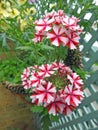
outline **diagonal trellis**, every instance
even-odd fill
[[[89,74],[86,76],[85,87],[85,91],[84,89],[85,97],[82,103],[75,112],[71,113],[73,114],[68,116],[60,115],[59,116],[59,122],[52,122],[52,124],[50,128],[50,130],[98,130],[98,65],[98,46],[96,46],[96,44],[98,45],[98,30],[94,23],[95,22],[95,18],[93,13],[91,11],[91,16],[89,20],[92,26],[91,28],[92,28],[91,30],[87,29],[89,30],[84,34],[81,37],[81,41],[80,41],[82,46],[83,62],[84,70]],[[37,15],[37,17],[41,17],[44,12],[45,11],[49,10],[49,2],[46,2],[46,0],[40,1],[42,0],[38,1],[37,0],[36,7],[39,11],[39,12]],[[38,126],[35,128],[42,130],[41,125],[40,117],[39,117],[35,115],[35,126]],[[83,19],[81,20],[85,20],[84,16],[86,15],[84,13]],[[47,6],[47,10],[43,9]],[[37,119],[37,123],[36,121]]]

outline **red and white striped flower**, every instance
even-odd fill
[[[35,33],[35,38],[31,40],[34,41],[35,43],[40,42],[41,42],[43,37],[45,36],[45,32],[39,31]]]
[[[61,27],[63,26],[58,26],[54,25],[53,28],[53,30],[51,32],[47,33],[47,38],[50,39],[52,44],[56,46],[60,46],[61,42],[62,43],[65,45],[66,44],[68,39],[65,37],[65,28]]]
[[[52,65],[53,69],[65,68],[64,67],[66,66],[62,63],[58,62],[54,62]]]
[[[22,83],[24,87],[24,89],[30,89],[31,87],[29,79],[27,80],[23,80]]]
[[[82,99],[83,99],[84,95],[83,96],[83,91],[82,91],[79,89],[74,88],[72,85],[67,86],[65,88],[63,92],[62,90],[62,94],[61,92],[60,97],[62,97],[67,104],[67,105],[71,105],[75,107],[76,107],[80,104]]]
[[[64,17],[63,21],[63,25],[67,26],[65,27],[69,29],[70,29],[74,31],[77,31],[75,29],[78,25],[78,23],[80,20],[73,16],[71,17],[65,16],[67,17]]]
[[[56,98],[55,96],[55,100],[52,102],[44,106],[47,108],[48,108],[49,115],[50,114],[56,115],[59,111],[59,113],[62,113],[65,107],[65,103],[59,99],[61,98],[57,96]]]
[[[36,97],[36,93],[33,93],[30,97],[32,103],[38,105],[39,106],[43,104],[40,102],[39,101]]]
[[[54,19],[40,19],[35,21],[36,25],[35,29],[38,31],[49,31],[51,29],[51,25],[54,21]]]
[[[27,67],[29,68],[24,69],[22,76],[21,74],[22,83],[25,89],[30,89],[31,85],[30,87],[30,82],[29,78],[31,71],[30,73],[30,68],[32,67]]]
[[[47,77],[51,76],[54,72],[53,67],[52,69],[52,65],[46,64],[43,65],[39,67],[39,70],[38,74],[43,77]]]
[[[65,16],[64,11],[62,10],[58,10],[58,13],[57,11],[58,16]]]
[[[36,71],[35,73],[31,75],[30,80],[30,85],[33,87],[38,87],[41,83],[43,79],[42,76],[40,76]]]
[[[79,40],[80,38],[78,34],[69,30],[70,31],[67,30],[65,31],[66,35],[66,42],[64,46],[64,42],[63,45],[64,47],[66,45],[67,46],[71,49],[76,49],[79,43]]]
[[[56,15],[57,17],[57,12],[53,10],[50,12],[46,13],[43,17],[43,19],[50,19],[55,17]]]
[[[45,82],[47,83],[43,85],[44,84],[40,85],[37,89],[36,87],[36,99],[38,99],[39,103],[49,103],[53,101],[54,101],[54,100],[56,93],[56,89],[53,85],[53,84],[49,82]]]
[[[65,16],[64,12],[62,11],[64,10],[58,10],[57,15],[54,16],[56,26],[57,25],[61,25],[62,24],[63,26],[63,22],[62,22]]]
[[[76,88],[81,88],[82,85],[83,87],[83,83],[82,79],[80,79],[79,75],[75,74],[77,73],[73,73],[70,75],[68,75],[68,78],[70,81],[75,87]]]
[[[66,115],[68,115],[72,114],[72,113],[74,110],[76,108],[71,105],[68,105],[66,104],[64,108],[62,113]]]
[[[26,68],[25,70],[24,68],[24,71],[22,75],[21,76],[22,81],[26,80],[28,77],[30,73],[30,68]]]

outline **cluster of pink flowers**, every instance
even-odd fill
[[[39,106],[41,105],[48,109],[48,113],[51,114],[55,115],[58,113],[64,114],[67,115],[71,113],[72,111],[78,107],[84,97],[83,92],[83,82],[79,75],[78,75],[69,68],[70,67],[65,66],[65,64],[57,62],[55,62],[51,64],[44,64],[40,66],[33,66],[26,68],[21,76],[23,84],[25,89],[28,89],[33,92],[32,93],[30,97],[33,104],[35,104]]]
[[[35,38],[33,40],[35,43],[43,41],[42,40],[44,36],[46,39],[50,39],[51,43],[50,41],[51,44],[56,46],[60,46],[60,45],[69,47],[71,49],[76,49],[79,43],[80,36],[79,38],[79,36],[82,31],[82,30],[78,24],[79,20],[78,18],[74,17],[75,16],[70,17],[65,14],[64,14],[63,10],[58,10],[58,12],[54,11],[50,12],[43,16],[43,18],[35,21],[35,26],[36,24],[35,29],[36,29]]]

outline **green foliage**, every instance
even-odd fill
[[[85,75],[88,73],[82,69],[79,69],[74,67],[73,69],[81,78],[81,80],[82,78],[84,82],[85,79]]]
[[[49,130],[49,126],[50,127],[52,122],[57,122],[59,117],[56,115],[57,116],[51,115],[48,114],[48,110],[46,109],[42,106],[40,106],[34,105],[31,109],[32,112],[40,114],[39,115],[39,119],[41,122],[41,126],[43,130]]]
[[[49,130],[49,126],[51,125],[51,121],[49,117],[49,114],[44,114],[43,116],[42,114],[41,121],[42,119],[42,124],[41,125],[43,130]]]
[[[51,125],[51,121],[47,110],[43,108],[45,107],[41,106],[34,105],[31,109],[32,112],[37,113],[39,114],[41,122],[42,122],[41,125],[41,126],[43,129],[44,130],[49,130],[49,126]]]
[[[8,48],[9,50],[9,47],[7,43],[7,39],[6,41],[7,37],[6,33],[1,33],[0,36],[0,45],[3,49],[4,46],[4,48]],[[1,43],[2,43],[2,44],[1,45]],[[1,49],[1,48],[0,47],[0,49]]]
[[[6,80],[11,82],[16,83],[21,82],[21,77],[20,77],[24,67],[25,67],[25,64],[21,61],[17,60],[19,59],[16,60],[12,58],[7,60],[2,60],[0,63],[0,81]]]
[[[59,117],[56,115],[57,116],[51,115],[49,115],[51,122],[58,122]]]
[[[37,113],[38,112],[39,113],[43,112],[44,108],[45,107],[41,106],[34,105],[31,109],[32,112],[36,112]]]

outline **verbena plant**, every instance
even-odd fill
[[[90,30],[91,23],[87,20],[82,19],[87,11],[88,14],[89,10],[95,11],[95,17],[97,8],[93,3],[92,5],[93,0],[89,0],[83,1],[79,0],[75,1],[71,0],[66,2],[62,0],[52,2],[48,1],[47,5],[45,1],[41,0],[39,1],[35,0],[35,2],[29,1],[20,1],[22,0],[14,1],[10,1],[5,0],[0,3],[0,7],[2,11],[1,15],[0,26],[0,39],[1,53],[7,52],[8,59],[4,60],[1,60],[0,70],[0,74],[1,80],[9,80],[10,82],[21,83],[21,73],[22,75],[22,79],[24,87],[29,95],[31,94],[30,100],[36,105],[32,108],[33,112],[41,112],[44,116],[41,118],[49,123],[50,123],[50,119],[54,118],[53,115],[60,113],[64,114],[68,114],[76,108],[81,102],[83,98],[83,84],[82,80],[84,77],[84,73],[80,67],[76,66],[73,62],[70,65],[70,60],[74,61],[73,57],[73,49],[78,49],[79,45],[79,33],[81,32],[80,25],[83,29],[82,37],[88,29],[88,26]],[[67,97],[66,93],[73,92],[74,94],[74,88],[76,93],[75,98]],[[69,58],[69,64],[68,65],[72,68],[66,68],[63,63],[65,63],[67,58]],[[44,92],[47,92],[47,98],[43,97],[45,93],[42,93],[42,89],[45,89]],[[15,55],[12,58],[11,55],[10,50],[13,50]],[[57,108],[52,107],[54,102],[57,102],[56,106]],[[43,21],[43,15],[46,13],[47,14],[45,19]],[[48,126],[44,125],[44,129],[48,130]],[[47,13],[50,12],[54,9],[55,11],[50,14]],[[76,60],[79,53],[74,56]],[[80,23],[77,18],[76,17],[80,18]],[[9,47],[13,44],[13,48]],[[70,51],[71,56],[69,57],[69,53]],[[62,105],[60,108],[58,104]],[[61,8],[64,12],[60,11]],[[80,26],[77,25],[78,21]],[[66,12],[66,15],[62,14]],[[48,21],[52,19],[54,21]],[[48,95],[48,92],[52,94]],[[36,32],[34,31],[36,27]],[[68,105],[70,107],[67,109]],[[64,99],[64,102],[61,101]],[[40,96],[41,92],[42,96]],[[73,81],[76,80],[76,82]]]

